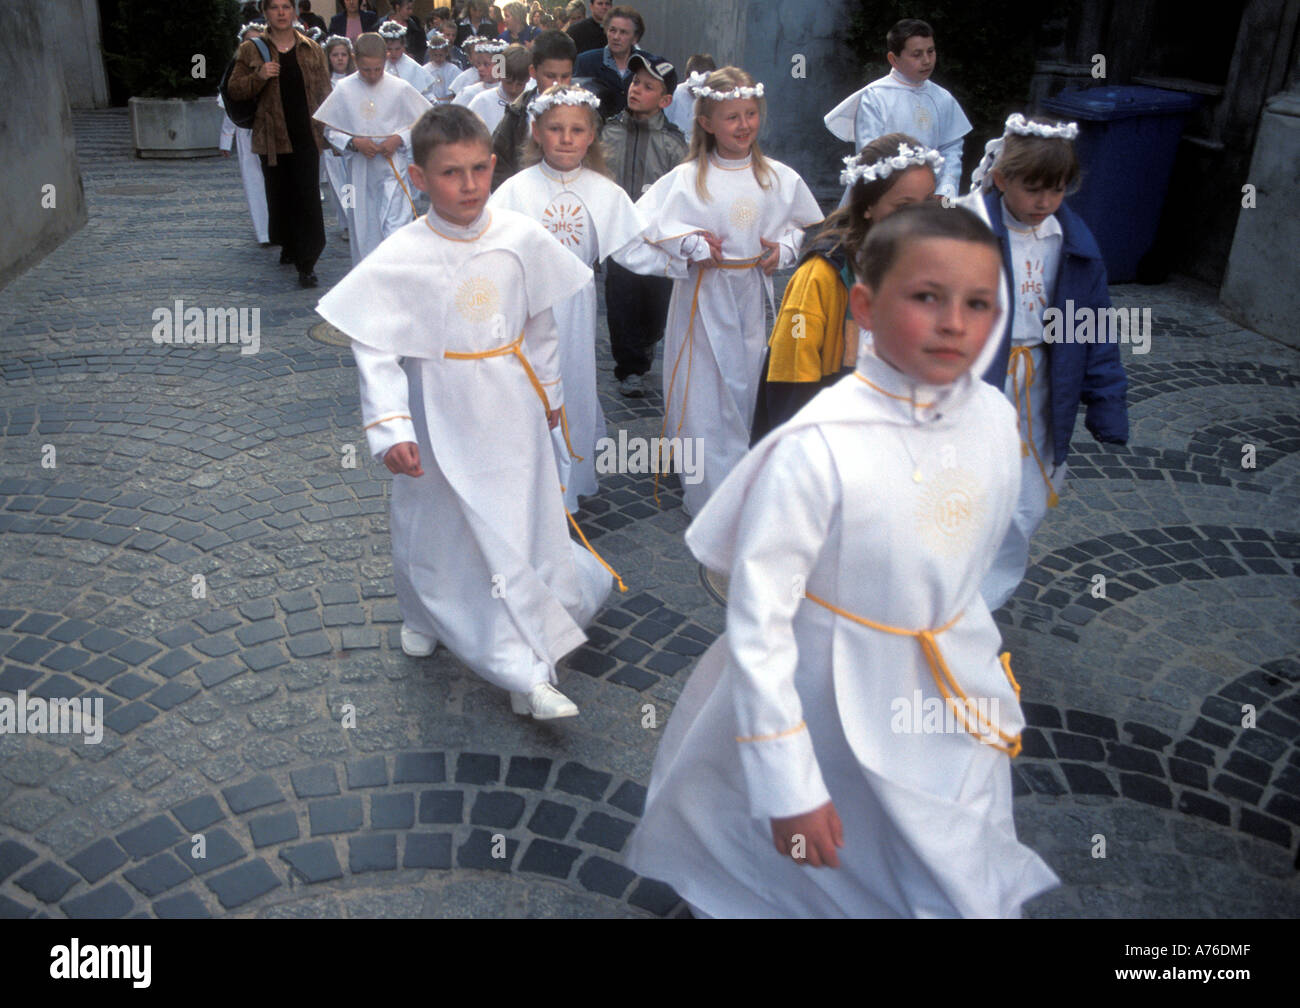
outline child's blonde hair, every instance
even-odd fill
[[[695,161],[697,165],[696,190],[701,199],[708,200],[709,196],[706,181],[709,157],[717,147],[715,136],[697,125],[693,131],[690,146],[683,163]],[[754,87],[754,78],[744,70],[733,66],[725,66],[711,73],[705,81],[705,86],[714,91],[724,92],[743,87]],[[771,189],[773,174],[762,152],[756,135],[751,144],[751,166],[756,180],[762,189]],[[694,115],[696,119],[710,114],[717,101],[702,97],[695,100]],[[766,112],[765,99],[756,97],[760,116],[760,127]]]
[[[557,108],[562,107],[583,109],[588,114],[592,130],[592,141],[582,161],[582,166],[608,178],[613,176],[608,168],[602,145],[599,141],[600,119],[597,108],[585,102],[574,104],[554,105],[543,112],[532,122],[539,124]],[[530,125],[528,137],[523,153],[521,167],[530,167],[543,160],[543,154],[540,146],[535,139]],[[546,90],[543,96],[552,97],[570,93],[590,94],[585,89],[577,85],[556,84]]]
[[[356,70],[351,41],[344,37],[335,36],[333,39],[327,41],[324,47],[324,52],[328,66],[332,50],[341,47],[347,48],[348,56],[347,67],[344,73],[351,74]]]
[[[992,170],[1000,172],[1007,180],[1019,180],[1028,185],[1062,186],[1070,193],[1078,188],[1080,168],[1072,141],[1061,137],[1045,137],[1008,132],[1003,138],[1002,148],[992,166]],[[1027,122],[1056,127],[1063,125],[1058,121],[1037,116],[1028,116]]]

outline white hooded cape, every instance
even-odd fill
[[[627,866],[672,885],[683,898],[710,916],[1016,916],[1025,900],[1057,884],[1052,871],[1014,836],[1009,758],[967,732],[927,733],[926,719],[943,704],[917,640],[861,626],[803,597],[812,594],[858,616],[907,630],[935,629],[962,615],[935,638],[957,682],[971,698],[986,698],[991,721],[1010,736],[1023,728],[1022,710],[997,658],[1001,637],[977,591],[1016,503],[1020,465],[1014,413],[1001,395],[979,379],[997,344],[993,337],[967,375],[945,388],[920,387],[862,348],[857,375],[844,378],[761,442],[731,474],[687,532],[687,544],[706,566],[731,574],[726,631],[698,663],[669,721],[652,773],[645,813],[628,846]],[[769,820],[809,812],[832,799],[845,827],[839,869],[801,867],[774,849]]]
[[[424,477],[395,476],[392,494],[393,563],[398,600],[406,626],[435,637],[475,672],[501,687],[521,692],[554,677],[554,663],[586,639],[582,629],[608,594],[611,578],[597,560],[570,539],[544,410],[562,405],[558,346],[551,309],[590,282],[591,270],[567,253],[536,222],[507,210],[493,209],[465,229],[422,217],[395,233],[321,299],[317,312],[352,338],[361,385],[362,413],[371,452],[379,459],[396,443],[417,442]],[[470,360],[446,358],[445,352],[478,353],[511,345],[523,333],[523,352],[548,398],[543,405],[521,361],[513,353]]]

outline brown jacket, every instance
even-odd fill
[[[231,96],[237,100],[248,100],[257,97],[258,101],[252,133],[252,151],[266,156],[268,165],[276,165],[276,155],[293,153],[285,121],[278,78],[263,80],[256,75],[263,62],[257,46],[250,40],[240,45],[227,85]],[[331,81],[328,65],[322,49],[307,37],[295,31],[297,61],[304,80],[308,113],[313,114],[331,91]],[[318,150],[324,150],[323,126],[313,120],[312,125]],[[267,38],[272,57],[278,62],[278,52]]]

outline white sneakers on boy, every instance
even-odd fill
[[[400,632],[402,650],[407,655],[413,657],[426,657],[433,654],[437,646],[436,638],[413,631],[403,625]]]
[[[533,687],[530,692],[510,692],[511,706],[514,714],[529,715],[538,720],[546,720],[577,716],[580,712],[573,702],[549,683],[543,682]]]

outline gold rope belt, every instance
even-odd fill
[[[418,215],[416,205],[407,187],[400,174],[397,170],[391,157],[387,155],[383,155],[388,163],[396,178],[411,207],[413,214]]]
[[[656,451],[660,450],[666,438],[668,418],[677,373],[683,352],[687,352],[688,367],[681,405],[681,413],[673,438],[680,434],[684,419],[693,362],[693,329],[698,310],[699,290],[707,268],[714,267],[721,269],[738,270],[749,269],[761,262],[763,255],[748,259],[731,260],[720,263],[709,262],[698,270],[694,288],[687,334],[674,362],[664,406],[664,417],[659,445],[656,446]],[[670,447],[667,462],[656,465],[653,498],[659,507],[658,485],[660,473],[666,471],[671,464],[672,451]]]
[[[951,628],[964,614],[959,612],[952,620],[937,628],[915,631],[891,626],[861,617],[840,608],[810,593],[805,593],[806,598],[838,615],[862,626],[892,635],[913,637],[917,639],[937,687],[965,730],[979,740],[1015,758],[1022,751],[1021,735],[1009,736],[987,720],[971,702],[953,676],[934,637]],[[1019,699],[1020,687],[1011,673],[1009,652],[1004,652],[999,656],[1004,672]],[[976,732],[966,717],[966,710],[972,710],[978,723]],[[1006,744],[988,741],[987,736],[995,732]],[[960,705],[954,695],[962,701]]]
[[[533,388],[538,395],[546,412],[550,412],[549,402],[544,389],[534,370],[521,349],[525,337],[522,331],[518,338],[511,344],[491,350],[475,352],[464,352],[444,351],[444,358],[455,360],[481,360],[510,355],[515,356],[521,364]],[[611,575],[617,583],[620,592],[627,592],[626,585],[617,573],[592,547],[570,512],[564,508],[568,520],[578,535],[584,546]],[[566,445],[572,456],[572,448],[569,442],[564,410],[561,406],[561,419]]]
[[[1013,398],[1018,416],[1018,433],[1022,392],[1018,364],[1023,365],[1025,373],[1025,383],[1023,388],[1024,414],[1027,435],[1021,438],[1022,457],[1026,457],[1032,452],[1047,490],[1047,506],[1052,509],[1059,505],[1059,497],[1052,485],[1037,449],[1033,434],[1033,410],[1030,394],[1030,389],[1034,381],[1035,371],[1032,354],[1027,346],[1016,346],[1011,349],[1008,365],[1013,387]]]

